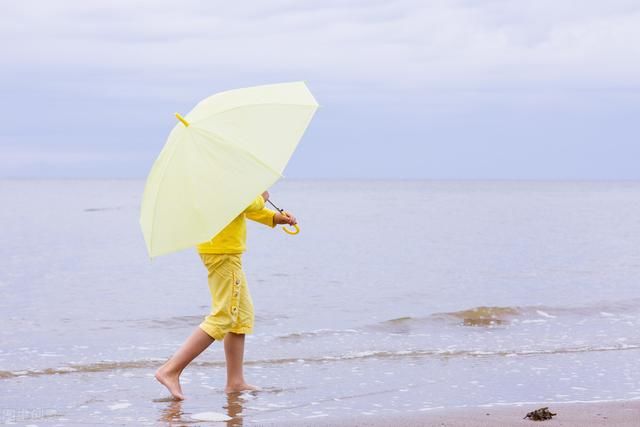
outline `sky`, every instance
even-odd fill
[[[187,113],[199,100],[220,91],[255,85],[304,80],[321,105],[283,175],[292,179],[513,179],[640,180],[640,3],[636,0],[424,0],[316,1],[284,0],[243,2],[215,1],[138,1],[23,0],[3,3],[0,26],[0,178],[145,178],[175,123],[174,111]]]

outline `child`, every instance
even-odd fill
[[[295,225],[297,221],[292,214],[272,211],[264,206],[270,195],[265,191],[210,241],[198,245],[197,250],[208,271],[208,284],[212,298],[212,310],[173,356],[156,371],[155,378],[169,389],[174,398],[180,400],[185,399],[178,379],[188,364],[214,341],[224,340],[224,344],[227,372],[226,393],[260,389],[255,386],[246,383],[243,374],[244,339],[246,334],[253,332],[254,312],[251,298],[241,263],[241,255],[246,246],[246,226],[245,217],[272,227],[281,224]]]

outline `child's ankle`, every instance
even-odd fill
[[[171,375],[175,375],[180,376],[183,370],[184,369],[179,369],[171,366],[166,363],[160,367],[160,369],[164,374]]]
[[[226,386],[229,387],[234,387],[241,386],[246,384],[246,382],[243,377],[242,379],[234,380],[227,380],[227,382]]]

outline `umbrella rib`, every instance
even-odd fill
[[[173,150],[169,153],[167,162],[165,163],[156,192],[154,199],[154,204],[152,218],[150,233],[149,242],[149,246],[150,252],[152,252],[153,242],[153,231],[155,227],[156,217],[156,210],[159,192],[165,177],[165,173],[168,168],[172,158],[177,150],[176,144],[173,144]]]
[[[200,224],[204,225],[206,223],[205,222],[202,215],[201,208],[201,207],[198,201],[196,199],[196,212],[198,213],[198,217]],[[193,134],[190,132],[187,133],[189,138],[192,142],[197,142],[196,138],[194,138]],[[194,182],[193,175],[188,176],[190,177],[191,188],[195,188]]]
[[[194,128],[194,130],[199,131],[213,137],[212,139],[215,143],[243,153],[267,169],[274,173],[279,177],[283,177],[282,173],[279,172],[263,161],[255,155],[248,150],[238,146],[220,141],[221,137],[215,133],[206,130],[201,128]]]

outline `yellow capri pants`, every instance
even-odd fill
[[[241,254],[199,254],[208,272],[208,284],[212,299],[211,308],[211,313],[206,316],[199,326],[203,331],[216,340],[222,340],[228,331],[239,334],[248,334],[253,333],[254,317],[254,310],[245,275],[242,269]]]

